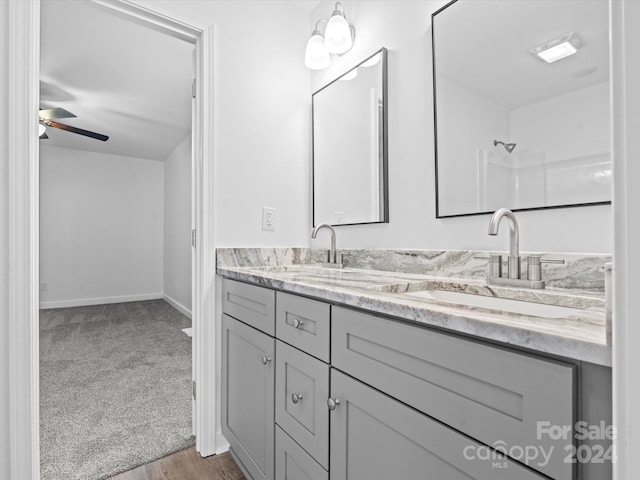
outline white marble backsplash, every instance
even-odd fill
[[[373,270],[422,274],[447,277],[482,279],[487,275],[487,260],[474,257],[495,253],[486,251],[361,249],[338,249],[342,254],[345,267]],[[527,255],[532,254],[540,255],[544,258],[565,260],[565,264],[543,264],[543,278],[549,287],[563,288],[599,292],[604,292],[605,279],[604,264],[611,261],[611,255],[597,255],[566,253],[522,252],[523,263],[521,271],[526,272],[525,260]],[[327,261],[327,249],[294,247],[290,248],[217,248],[217,267],[250,267],[318,263]],[[501,251],[505,261],[506,253]]]

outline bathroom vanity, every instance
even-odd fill
[[[309,265],[254,266],[218,265],[218,272],[222,277],[222,428],[232,454],[249,478],[258,479],[488,479],[606,480],[611,477],[611,440],[604,430],[611,425],[611,388],[610,349],[605,342],[604,309],[598,294],[563,298],[560,291],[537,293],[564,310],[551,310],[552,319],[459,304],[461,296],[446,301],[420,296],[420,292],[446,291],[483,297],[481,281],[358,269],[335,270]],[[516,293],[493,287],[493,298],[508,296]]]

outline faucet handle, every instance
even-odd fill
[[[531,255],[527,257],[527,276],[528,280],[539,281],[543,280],[542,279],[541,263],[559,264],[563,264],[566,262],[562,259],[545,259],[538,255]]]
[[[475,259],[488,259],[489,270],[488,277],[502,277],[502,256],[497,254],[491,254],[489,255],[482,255],[474,256]]]

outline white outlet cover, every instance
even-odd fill
[[[276,225],[276,209],[271,207],[263,207],[262,222],[262,230],[275,231]]]

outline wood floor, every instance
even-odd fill
[[[220,455],[216,455],[204,458],[199,455],[193,447],[176,453],[148,464],[112,477],[111,480],[236,480],[245,480],[244,476],[228,452]]]

